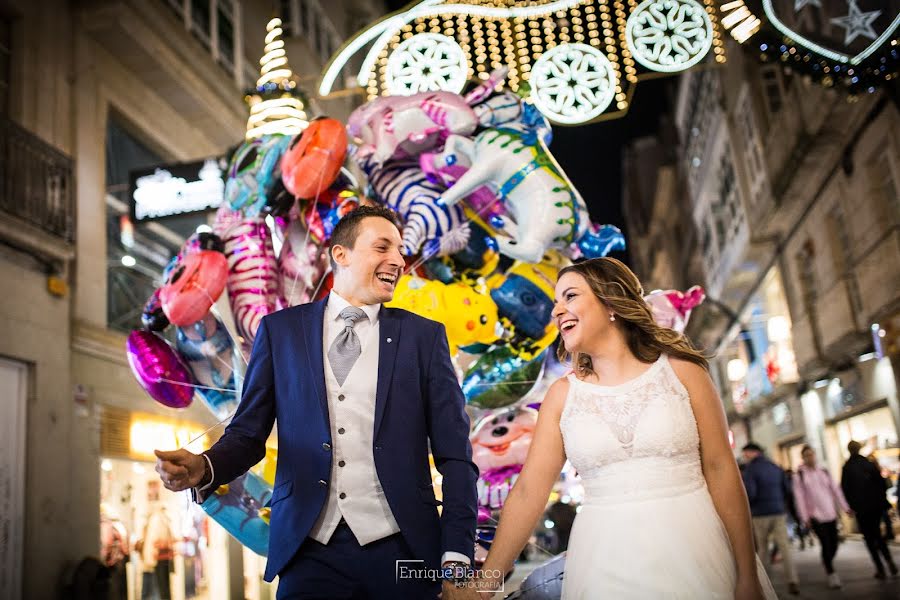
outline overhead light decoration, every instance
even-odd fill
[[[255,88],[244,97],[250,108],[250,114],[247,125],[246,139],[253,139],[272,134],[295,135],[304,130],[308,124],[303,94],[292,79],[293,74],[288,62],[284,47],[282,21],[273,17],[266,26],[267,32],[265,39],[264,53],[260,60],[260,75]]]
[[[435,91],[442,90],[460,93],[466,85],[467,71],[465,53],[457,42],[448,36],[432,33],[423,33],[404,40],[389,56],[386,72],[386,87],[391,95],[408,95],[424,91]]]
[[[589,121],[603,112],[609,105],[617,92],[622,91],[611,63],[602,52],[587,44],[576,43],[557,46],[545,52],[535,63],[532,73],[532,101],[541,112],[558,123],[571,124]]]
[[[763,62],[773,62],[809,76],[825,86],[846,88],[851,94],[872,93],[888,82],[897,78],[900,65],[900,51],[897,34],[900,27],[900,14],[895,3],[888,3],[881,0],[731,0],[721,4],[721,24],[736,41],[751,49]]]
[[[360,64],[354,80],[370,100],[380,95],[403,95],[433,89],[459,92],[469,80],[486,80],[491,72],[505,66],[508,70],[506,84],[512,91],[531,96],[535,105],[553,122],[570,125],[620,117],[626,113],[637,82],[643,77],[680,72],[705,60],[721,63],[726,59],[716,0],[556,0],[424,0],[385,17],[355,34],[332,58],[323,73],[318,86],[319,96],[329,96],[344,79],[341,74],[348,64]]]
[[[675,72],[682,71],[700,62],[707,54],[712,46],[713,30],[710,18],[703,6],[693,0],[647,0],[633,10],[626,23],[626,38],[636,61],[650,70],[662,72]]]

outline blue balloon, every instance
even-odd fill
[[[592,225],[589,229],[576,243],[578,247],[586,258],[594,258],[605,257],[611,252],[617,250],[621,251],[626,249],[626,245],[625,238],[620,229],[612,225],[606,225],[599,226]]]
[[[515,325],[516,332],[532,339],[541,339],[545,334],[545,329],[552,319],[553,301],[535,284],[520,275],[513,274],[508,276],[501,286],[491,291],[490,295],[497,305],[499,314],[508,319]]]
[[[178,327],[176,331],[176,347],[179,353],[184,359],[199,385],[196,390],[215,417],[220,420],[227,418],[236,408],[238,403],[234,364],[235,356],[233,342],[224,324],[209,313],[205,318],[187,327]]]
[[[269,537],[269,523],[260,516],[268,510],[264,511],[272,495],[272,487],[265,480],[251,472],[247,472],[226,486],[221,486],[201,504],[202,509],[243,545],[262,556],[267,556]]]

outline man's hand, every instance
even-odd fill
[[[154,450],[157,457],[156,469],[165,487],[169,490],[177,492],[196,487],[202,479],[206,468],[206,460],[203,456],[194,454],[184,449],[170,451]]]

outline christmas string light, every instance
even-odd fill
[[[267,31],[263,55],[260,60],[260,76],[256,83],[256,88],[244,97],[251,111],[247,124],[246,139],[252,139],[271,134],[296,135],[308,127],[308,120],[304,108],[303,95],[292,80],[293,74],[288,62],[281,37],[283,33],[281,19],[273,18],[266,26]]]

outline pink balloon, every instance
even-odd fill
[[[677,290],[656,290],[646,295],[645,300],[650,307],[655,320],[660,326],[670,328],[679,332],[683,332],[690,317],[692,309],[702,303],[705,298],[705,293],[702,287],[694,286],[683,293]]]
[[[489,470],[507,466],[524,464],[537,421],[537,410],[524,406],[519,406],[498,411],[487,415],[478,422],[470,436],[473,452],[473,461],[483,473]]]
[[[223,237],[228,265],[227,288],[231,307],[239,335],[243,338],[246,349],[251,346],[260,322],[263,317],[275,311],[278,295],[278,276],[276,259],[272,243],[271,233],[263,217],[251,217],[241,221],[227,230]]]
[[[160,290],[159,295],[163,310],[171,323],[178,326],[185,326],[195,323],[204,317],[221,294],[225,286],[228,269],[228,262],[222,253],[212,250],[202,250],[196,253],[184,255],[180,263],[172,271],[167,282]]]
[[[133,373],[141,387],[156,401],[168,407],[178,409],[187,407],[191,404],[194,392],[194,381],[188,369],[172,347],[162,338],[151,332],[143,330],[135,330],[130,333],[126,341],[127,357]]]
[[[356,109],[348,119],[347,132],[360,140],[359,158],[370,156],[379,163],[395,158],[415,156],[440,144],[449,134],[470,135],[478,124],[477,116],[461,95],[443,91],[418,93],[408,96],[381,96]]]

